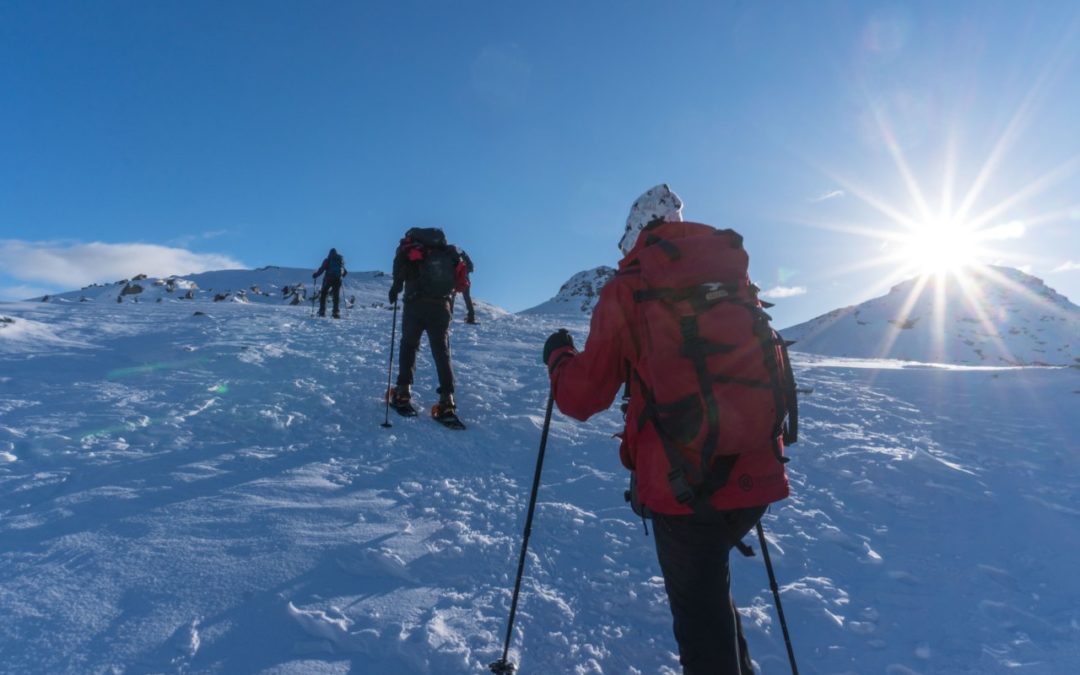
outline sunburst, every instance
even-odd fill
[[[1002,285],[1043,307],[1052,308],[1052,303],[1018,283],[994,271],[990,263],[1018,264],[1020,258],[1008,243],[1022,238],[1031,227],[1063,217],[1063,212],[1026,214],[1023,220],[1007,218],[1053,186],[1076,173],[1080,165],[1080,154],[1027,182],[985,208],[976,208],[984,199],[993,174],[1032,112],[1033,92],[1024,101],[959,200],[955,191],[959,160],[955,135],[946,142],[938,204],[926,198],[926,189],[913,172],[885,113],[876,109],[874,117],[880,137],[888,149],[907,197],[906,203],[895,204],[840,173],[818,167],[849,194],[879,214],[876,223],[855,225],[833,222],[807,223],[876,240],[880,243],[878,255],[860,261],[836,272],[837,276],[869,269],[879,271],[878,284],[866,290],[876,295],[904,280],[915,278],[898,321],[906,322],[923,292],[933,291],[935,300],[932,322],[939,349],[945,340],[945,301],[949,288],[960,289],[966,306],[991,336],[996,334],[981,291],[986,281]],[[882,357],[889,353],[899,334],[896,330],[877,351]],[[1002,339],[994,338],[1001,354],[1010,354]],[[1044,78],[1035,87],[1045,85]]]

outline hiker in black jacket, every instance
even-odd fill
[[[348,273],[346,269],[343,257],[337,252],[335,248],[331,248],[319,269],[312,276],[316,280],[321,274],[325,273],[320,294],[320,306],[318,316],[325,317],[327,296],[328,292],[332,291],[333,306],[332,315],[335,319],[340,318],[339,305],[340,291],[343,279]]]
[[[404,305],[401,332],[399,370],[396,385],[389,394],[391,403],[396,409],[411,407],[411,386],[414,379],[416,359],[422,335],[427,334],[439,381],[439,402],[433,411],[435,418],[455,416],[454,380],[449,347],[449,333],[452,315],[452,298],[465,271],[461,251],[455,246],[448,245],[443,231],[436,228],[411,228],[401,242],[396,252],[393,268],[393,280],[389,295],[389,302],[395,305],[403,290]]]

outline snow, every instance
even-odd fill
[[[390,417],[393,428],[383,429],[391,314],[383,303],[390,280],[376,272],[351,275],[347,293],[358,298],[341,321],[310,319],[310,304],[289,305],[278,290],[298,275],[266,269],[232,276],[191,276],[201,293],[187,302],[152,284],[162,302],[116,302],[116,286],[87,302],[64,301],[0,304],[0,390],[0,673],[481,673],[500,656],[547,393],[539,352],[545,336],[564,325],[583,343],[588,314],[513,315],[480,302],[479,326],[454,325],[453,352],[465,432],[452,432],[425,418]],[[1080,581],[1073,572],[1080,549],[1080,369],[947,366],[794,354],[802,397],[802,433],[789,465],[794,496],[774,506],[764,523],[802,673],[1068,673],[1080,667]],[[616,407],[585,424],[554,415],[511,652],[523,673],[678,673],[669,613],[651,539],[622,499],[627,480],[611,436],[622,424]],[[762,561],[733,555],[733,588],[760,673],[790,672]],[[433,365],[422,351],[416,390],[421,406],[435,402]],[[272,293],[243,302],[212,302],[213,294],[256,286]]]
[[[590,314],[598,301],[601,288],[615,275],[616,269],[605,266],[580,272],[574,275],[562,286],[557,294],[547,301],[521,312],[526,315],[561,314],[577,315],[584,314]]]
[[[885,296],[835,311],[782,331],[784,338],[797,341],[799,350],[818,354],[867,358],[889,358],[927,362],[982,365],[1080,365],[1080,308],[1036,278],[1011,268],[989,266],[969,270],[963,278],[950,278],[943,282],[914,278],[896,286]]]

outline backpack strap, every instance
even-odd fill
[[[782,339],[769,325],[769,316],[760,308],[755,314],[754,331],[757,335],[761,344],[766,371],[769,375],[774,401],[775,415],[772,437],[774,457],[782,464],[786,464],[790,459],[783,455],[778,439],[784,436],[785,425],[789,417],[787,402],[788,397],[785,391],[785,382],[786,376],[784,370],[787,365],[786,353]],[[777,352],[779,347],[782,353],[780,358],[784,359],[784,364],[778,363]]]
[[[651,422],[660,440],[669,464],[667,479],[673,495],[678,503],[690,507],[695,513],[703,515],[714,513],[714,509],[708,501],[711,494],[726,484],[735,461],[734,457],[716,463],[709,472],[704,471],[712,454],[707,445],[702,453],[707,454],[700,467],[688,461],[680,451],[677,440],[668,432],[660,421],[660,414],[662,407],[658,405],[652,392],[635,368],[633,375],[646,402],[638,421],[639,430]],[[698,484],[698,489],[694,488],[691,483]]]
[[[784,360],[783,387],[785,395],[787,418],[783,431],[783,440],[786,446],[796,443],[798,439],[798,408],[796,383],[787,348],[795,342],[785,340],[777,333],[782,356]]]
[[[723,464],[718,464],[706,475],[687,461],[678,450],[675,440],[660,425],[655,414],[650,414],[650,408],[657,409],[655,398],[636,370],[632,370],[632,375],[637,381],[646,402],[645,408],[639,421],[639,428],[647,421],[652,421],[668,460],[670,469],[667,476],[672,493],[680,504],[690,507],[695,514],[710,522],[716,522],[727,530],[728,540],[733,542],[733,546],[745,557],[753,557],[755,553],[752,548],[734,536],[729,524],[720,512],[713,507],[709,497],[728,482],[736,457],[724,458]],[[625,497],[643,519],[651,515],[646,506],[637,501],[636,488],[632,477],[631,489],[627,491]],[[699,478],[700,487],[695,490],[690,484],[687,475]]]

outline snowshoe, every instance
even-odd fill
[[[466,427],[456,414],[456,407],[452,395],[445,397],[432,407],[431,412],[433,419],[443,425],[451,429],[458,430],[464,430]]]
[[[397,387],[391,387],[387,393],[387,400],[391,408],[401,416],[410,417],[414,417],[418,415],[418,408],[411,402],[411,398],[407,386],[403,392],[399,392]]]

